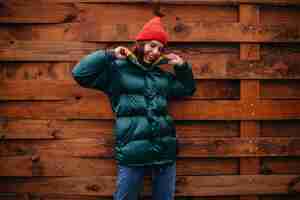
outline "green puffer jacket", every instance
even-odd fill
[[[127,59],[116,59],[112,51],[106,50],[98,50],[84,57],[75,67],[72,72],[74,78],[82,87],[98,89],[105,92],[109,97],[116,120],[114,130],[116,140],[115,149],[115,158],[119,164],[129,166],[139,166],[169,164],[173,163],[176,159],[176,136],[175,127],[172,118],[168,115],[167,108],[167,100],[172,97],[177,97],[191,95],[195,92],[195,83],[190,65],[185,62],[182,66],[175,65],[174,67],[176,76],[169,72],[164,71],[159,68],[159,64],[164,64],[168,61],[162,57],[152,65],[147,68],[139,63],[135,56],[131,53]]]

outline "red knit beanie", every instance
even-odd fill
[[[140,31],[136,37],[136,40],[139,41],[151,40],[155,40],[159,41],[165,45],[167,44],[168,39],[168,35],[166,31],[164,29],[161,22],[161,18],[159,17],[155,17],[153,18],[143,26],[142,30]]]

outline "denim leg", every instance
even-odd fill
[[[175,195],[176,174],[176,162],[172,165],[159,167],[154,167],[153,170],[152,189],[152,199],[155,200],[173,200]]]
[[[137,200],[141,189],[143,185],[144,169],[143,167],[129,167],[118,165],[118,170],[117,187],[116,191],[114,194],[114,200]]]

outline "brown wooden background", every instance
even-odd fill
[[[0,200],[83,200],[110,199],[115,187],[115,163],[112,158],[112,131],[113,117],[106,97],[100,92],[81,88],[73,81],[70,73],[74,65],[85,55],[97,49],[112,48],[121,45],[131,45],[135,35],[146,21],[153,17],[153,12],[165,14],[164,21],[171,36],[169,50],[179,54],[191,61],[198,86],[196,94],[191,98],[187,98],[183,101],[171,103],[170,110],[176,120],[180,149],[178,164],[176,198],[182,200],[264,200],[299,199],[300,184],[297,180],[300,175],[300,81],[300,0],[187,0],[183,1],[167,0],[156,1],[144,0],[0,0],[0,195]],[[146,188],[144,194],[149,197],[149,181],[146,177]]]

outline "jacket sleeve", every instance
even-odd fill
[[[77,83],[83,87],[96,89],[101,90],[107,93],[109,92],[110,85],[112,78],[111,79],[112,74],[111,63],[112,62],[114,58],[113,53],[112,51],[104,50],[98,50],[82,58],[78,64],[76,64],[72,71],[73,78],[74,78]]]
[[[177,97],[190,96],[196,91],[196,83],[193,77],[193,75],[191,65],[186,62],[185,62],[181,65],[176,65],[174,66],[175,76],[172,74],[170,74],[169,79],[169,85],[170,83],[169,90],[169,95],[168,93],[169,98]]]

